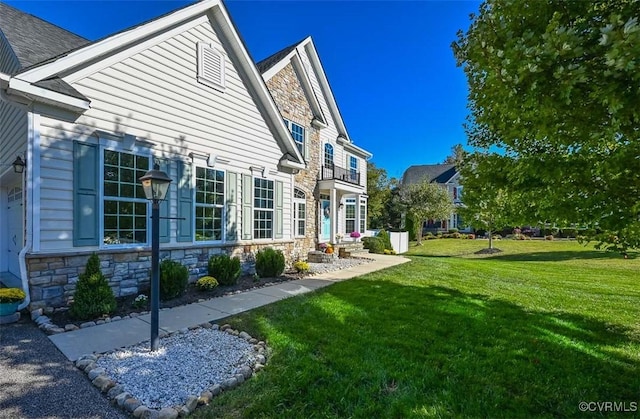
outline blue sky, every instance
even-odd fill
[[[469,24],[469,14],[478,10],[480,1],[251,1],[229,0],[225,3],[253,58],[258,61],[291,44],[312,35],[351,138],[358,145],[372,152],[374,164],[387,170],[389,176],[399,177],[409,165],[441,163],[450,152],[453,145],[467,142],[462,125],[467,114],[466,103],[467,92],[466,79],[461,68],[456,67],[450,46],[458,29],[466,30]],[[182,1],[5,1],[9,4],[89,39],[94,40],[191,3]]]

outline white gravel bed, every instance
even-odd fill
[[[184,404],[189,395],[198,395],[213,384],[221,383],[237,374],[240,367],[245,366],[251,367],[256,363],[254,347],[243,339],[218,330],[202,328],[161,338],[158,351],[152,353],[148,342],[113,352],[99,358],[95,365],[105,369],[105,373],[124,388],[128,392],[149,408],[159,409]]]
[[[321,274],[338,270],[340,270],[363,264],[372,262],[374,259],[364,258],[341,258],[335,257],[333,263],[313,263],[309,262],[310,269],[310,273],[315,274]]]

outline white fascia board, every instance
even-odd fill
[[[5,83],[8,85],[9,82],[11,78],[12,77],[8,74],[0,72],[0,82],[4,84]]]
[[[333,94],[327,79],[323,68],[311,37],[309,37],[302,42],[298,48],[303,47],[306,49],[311,64],[315,72],[328,105],[339,133],[343,135],[345,138],[349,139],[349,136],[347,132],[346,127],[339,111]]]
[[[30,83],[20,79],[12,78],[9,82],[9,86],[7,90],[8,94],[16,94],[25,95],[38,102],[48,103],[75,111],[82,111],[90,109],[90,102],[88,101],[62,94],[30,84]]]
[[[292,58],[295,53],[295,48],[281,60],[265,72],[262,76],[265,82],[269,81],[269,80],[284,68],[290,62]]]
[[[352,143],[345,143],[344,146],[345,150],[350,151],[351,153],[359,155],[359,156],[368,160],[369,159],[373,156],[372,153],[369,152],[359,147]]]
[[[213,14],[212,19],[217,23],[230,47],[229,53],[234,55],[239,66],[247,77],[250,84],[249,88],[255,93],[266,111],[275,131],[276,139],[280,139],[281,143],[289,153],[297,159],[296,163],[304,165],[304,160],[283,120],[277,107],[264,81],[255,64],[249,55],[233,24],[223,3],[219,3],[219,7],[212,9]]]
[[[205,0],[146,24],[112,36],[98,42],[89,45],[51,62],[37,67],[20,74],[21,79],[33,83],[82,64],[97,57],[108,55],[124,46],[149,36],[157,32],[200,14],[213,7],[221,4],[219,0]]]

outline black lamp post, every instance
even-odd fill
[[[171,181],[167,174],[159,169],[159,165],[156,163],[151,171],[150,169],[145,175],[139,178],[142,184],[147,199],[152,201],[152,263],[151,286],[151,351],[157,351],[159,343],[159,205],[160,201],[164,200]]]

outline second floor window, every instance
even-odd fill
[[[332,144],[326,143],[324,147],[324,166],[328,168],[333,168],[334,162],[334,152]]]
[[[305,151],[305,131],[304,127],[298,124],[291,121],[284,119],[285,123],[289,129],[291,133],[296,145],[302,156],[306,158]]]

